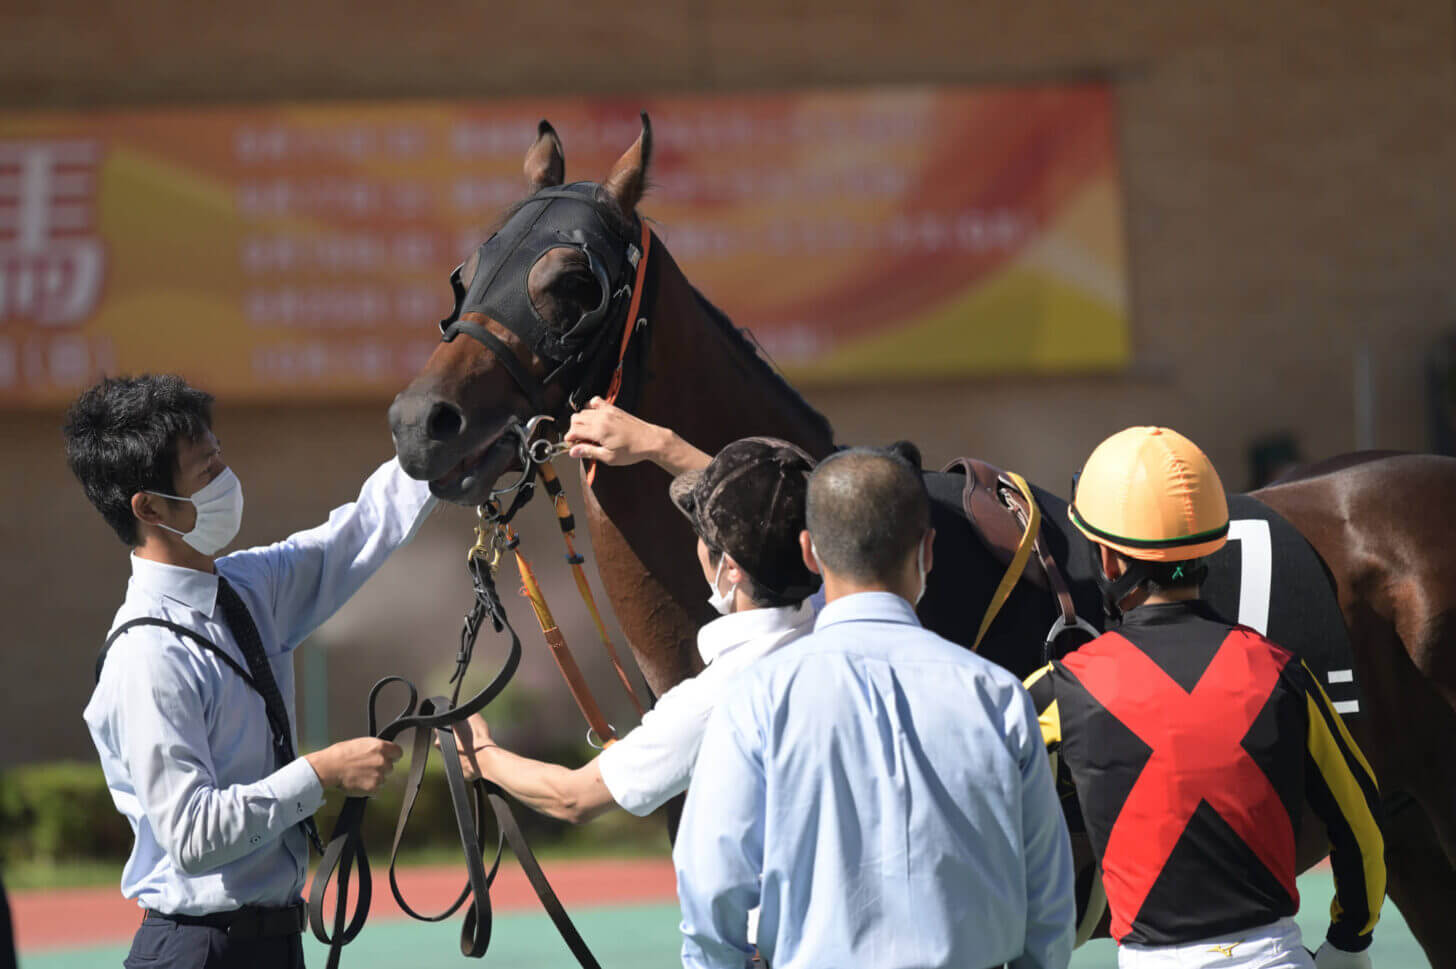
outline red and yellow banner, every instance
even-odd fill
[[[793,379],[822,381],[1102,370],[1124,365],[1129,355],[1121,200],[1111,92],[1100,84],[986,89],[926,88],[739,96],[313,105],[0,117],[0,403],[53,405],[105,372],[176,371],[229,400],[386,397],[400,389],[432,349],[451,299],[446,276],[484,237],[497,215],[525,192],[521,164],[540,117],[550,118],[565,145],[568,180],[599,180],[638,134],[637,110],[648,109],[654,123],[653,189],[641,208],[694,284],[760,341]]]

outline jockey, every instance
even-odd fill
[[[1121,624],[1026,680],[1040,717],[1045,742],[1068,768],[1100,867],[1122,967],[1195,966],[1341,969],[1371,966],[1368,950],[1384,896],[1385,872],[1377,786],[1371,769],[1314,677],[1299,659],[1254,631],[1221,618],[1198,596],[1206,569],[1200,561],[1226,543],[1229,520],[1225,493],[1210,460],[1191,441],[1169,428],[1133,427],[1112,436],[1096,448],[1073,485],[1070,520],[1095,546],[1108,615]],[[1329,932],[1312,963],[1291,916],[1298,910],[1296,847],[1306,801],[1327,830],[1336,887]]]
[[[573,823],[588,821],[616,806],[643,817],[686,790],[707,720],[730,675],[812,631],[814,610],[809,600],[821,582],[803,563],[797,539],[804,526],[804,499],[813,460],[794,444],[769,438],[748,438],[729,444],[713,459],[669,430],[641,420],[596,397],[575,416],[564,440],[572,445],[570,456],[620,466],[650,459],[673,475],[671,498],[696,531],[698,559],[718,618],[698,631],[698,650],[706,668],[663,694],[635,728],[584,766],[576,769],[517,756],[494,742],[485,719],[476,714],[457,727],[466,777],[484,776],[536,811]]]

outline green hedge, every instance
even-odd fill
[[[83,861],[125,862],[133,843],[131,827],[115,808],[98,764],[81,762],[59,762],[9,768],[0,773],[0,865],[20,862],[46,864]],[[514,812],[535,848],[550,848],[564,843],[573,850],[648,850],[665,843],[662,823],[641,822],[625,817],[612,824],[606,819],[571,833],[569,825],[546,818],[518,804]],[[453,854],[461,849],[439,753],[434,751],[402,845],[402,852]],[[401,762],[382,793],[373,799],[365,816],[365,842],[376,865],[385,864],[402,800],[407,761]],[[317,816],[321,832],[327,840],[344,797],[334,792]],[[582,754],[557,751],[562,763],[575,763]],[[493,815],[485,820],[492,840],[495,836]]]
[[[116,810],[98,763],[58,762],[11,768],[0,774],[0,856],[4,861],[55,862],[83,860],[126,860],[133,841],[130,826]]]

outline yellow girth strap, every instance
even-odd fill
[[[973,652],[978,650],[983,638],[1023,574],[1038,536],[1041,516],[1040,510],[1029,485],[1021,475],[1013,472],[1006,472],[1006,477],[1011,480],[1028,503],[1029,513],[1024,533],[1008,567],[992,597],[981,623],[972,647]]]

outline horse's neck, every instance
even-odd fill
[[[641,418],[673,429],[684,439],[711,454],[739,437],[766,434],[795,442],[817,457],[832,449],[832,433],[827,422],[758,358],[752,348],[702,301],[665,250],[658,244],[651,251],[656,282],[653,301],[647,314],[652,332],[633,411]],[[601,574],[622,628],[643,672],[659,695],[702,666],[694,646],[696,629],[714,617],[706,602],[706,590],[689,525],[670,502],[665,474],[645,462],[599,473],[586,505]]]
[[[700,297],[664,248],[655,248],[657,288],[650,348],[637,412],[644,419],[671,427],[684,438],[710,454],[736,439],[757,434],[792,440],[817,457],[827,454],[833,443],[828,423],[776,374],[725,318],[715,318],[715,311]]]

